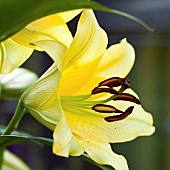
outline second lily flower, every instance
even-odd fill
[[[74,10],[72,11],[64,12],[50,15],[34,21],[28,25],[20,31],[13,36],[2,42],[0,42],[0,74],[4,74],[9,73],[22,64],[29,58],[32,53],[34,49],[41,51],[44,51],[44,49],[36,47],[33,43],[34,43],[41,40],[54,40],[61,43],[62,44],[67,47],[69,46],[72,40],[72,36],[66,24],[69,20],[73,19],[75,16],[79,14],[81,10]]]

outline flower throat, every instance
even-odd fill
[[[104,120],[108,122],[113,122],[125,119],[126,117],[132,113],[134,106],[132,106],[128,107],[125,111],[120,110],[111,105],[107,104],[110,101],[115,101],[120,100],[132,102],[140,105],[140,101],[134,96],[128,93],[124,93],[125,90],[130,87],[130,82],[128,79],[124,78],[117,77],[113,77],[100,82],[91,92],[91,94],[74,96],[61,96],[61,101],[62,105],[65,110],[77,110],[90,114],[89,110],[92,110],[99,113],[107,113],[107,116],[109,113],[113,115],[111,116],[104,117]],[[109,97],[103,100],[91,100],[88,98],[101,93],[105,93],[112,94]],[[118,91],[114,89],[116,87],[120,87]],[[111,113],[115,113],[115,115],[114,115]]]

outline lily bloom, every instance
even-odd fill
[[[107,36],[105,32],[99,25],[92,10],[84,10],[80,18],[75,36],[69,48],[59,48],[58,42],[52,41],[41,41],[35,44],[41,48],[44,48],[46,52],[58,61],[52,65],[36,83],[21,96],[24,107],[40,122],[53,131],[53,153],[57,155],[66,157],[70,156],[79,156],[85,152],[96,162],[100,164],[106,164],[111,166],[118,170],[128,170],[128,165],[124,157],[113,152],[109,143],[116,143],[129,141],[134,139],[139,136],[146,136],[151,135],[154,131],[152,116],[148,113],[144,111],[140,104],[138,97],[129,87],[130,82],[125,77],[131,69],[134,63],[135,55],[133,47],[124,39],[120,43],[113,45],[107,49]]]
[[[0,42],[0,74],[5,74],[10,72],[21,65],[22,64],[29,58],[32,53],[34,49],[41,51],[43,51],[43,49],[36,47],[33,43],[38,41],[41,40],[54,40],[59,42],[66,46],[69,46],[72,41],[72,36],[66,24],[66,22],[67,22],[74,18],[82,10],[74,10],[72,11],[64,12],[50,15],[34,21],[28,25],[23,29],[11,37],[6,40],[2,42]]]

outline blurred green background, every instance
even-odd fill
[[[127,76],[131,81],[131,86],[138,94],[142,102],[144,109],[153,114],[156,131],[151,137],[140,137],[135,140],[130,142],[112,145],[115,152],[123,155],[127,158],[130,170],[170,170],[170,77],[169,79],[170,71],[170,21],[169,17],[170,11],[170,1],[166,0],[145,0],[141,1],[131,0],[122,0],[118,2],[115,0],[100,0],[98,1],[112,8],[126,12],[142,19],[155,29],[153,33],[148,31],[138,24],[126,18],[116,15],[100,12],[96,12],[97,18],[101,26],[108,33],[109,41],[109,45],[119,42],[121,39],[126,38],[134,46],[136,53],[136,61],[131,73]],[[68,159],[55,156],[51,154],[51,147],[42,146],[28,142],[10,147],[8,148],[21,156],[30,165],[33,170],[97,170],[100,169],[90,164],[79,158],[72,158]],[[36,72],[40,75],[51,65],[52,61],[43,53],[35,52],[31,58],[24,64],[24,66]],[[52,137],[52,133],[41,125],[28,114],[23,119],[20,128],[21,129],[34,135],[49,137]],[[4,101],[0,101],[1,109],[1,114],[5,114],[0,121],[2,124],[7,124],[15,108],[17,101],[12,101],[8,102]],[[77,23],[78,17],[69,23],[70,28],[74,34],[75,31],[75,24]]]

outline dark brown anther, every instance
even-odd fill
[[[93,106],[92,109],[93,110],[100,113],[122,113],[122,111],[117,109],[114,107],[109,105],[101,104],[97,104]]]
[[[114,77],[107,79],[99,83],[99,87],[102,86],[106,86],[111,88],[112,87],[117,87],[121,85],[122,85],[123,81],[123,79],[118,77]]]
[[[114,99],[112,100],[120,100],[129,101],[137,104],[141,104],[142,103],[138,100],[140,99],[138,99],[134,96],[130,94],[126,93],[122,93],[119,95]]]
[[[129,88],[130,84],[130,81],[128,79],[124,78],[117,77],[114,77],[107,79],[101,82],[100,82],[98,86],[101,87],[102,86],[106,86],[112,88],[113,87],[124,86],[125,88]]]
[[[116,89],[108,88],[104,88],[96,87],[92,90],[91,94],[96,94],[106,92],[112,94],[119,95],[118,91],[114,90]]]
[[[108,122],[112,122],[122,120],[126,118],[126,117],[132,113],[134,106],[130,106],[130,107],[126,109],[126,111],[118,115],[105,117],[104,119]]]

